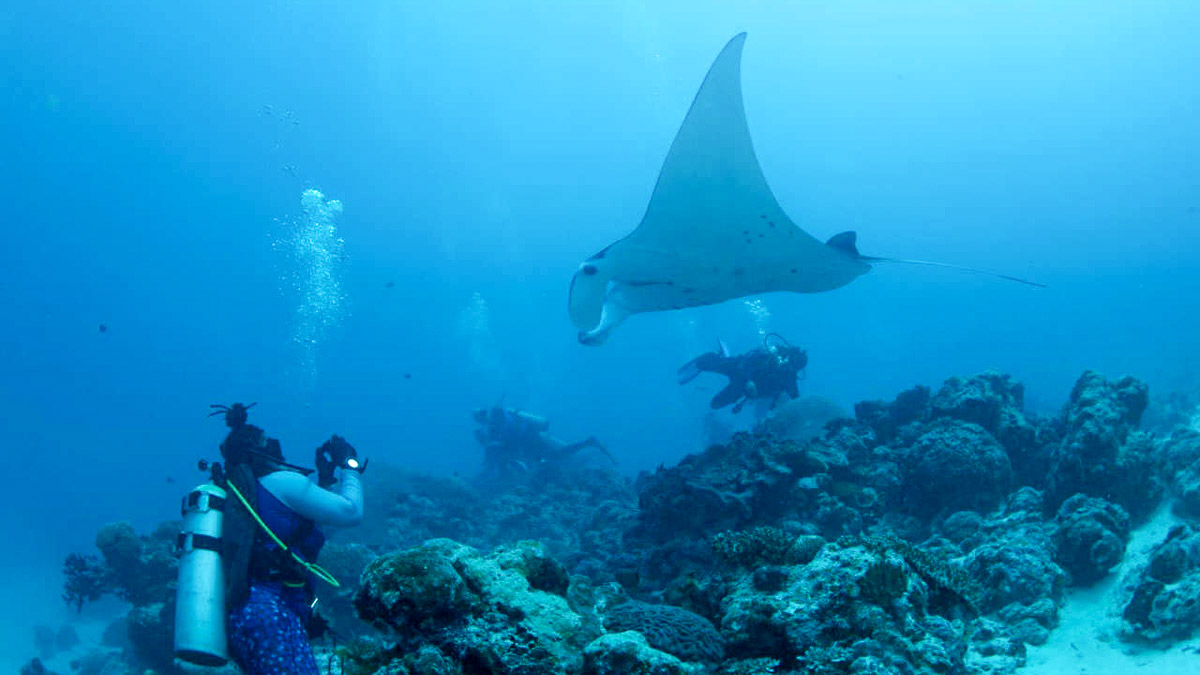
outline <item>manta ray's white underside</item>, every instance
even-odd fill
[[[725,46],[710,69],[666,157],[644,217],[636,230],[585,261],[573,276],[569,305],[571,319],[578,329],[581,343],[600,344],[615,326],[631,314],[713,304],[748,295],[775,291],[822,292],[840,288],[871,269],[855,249],[853,233],[842,233],[825,244],[798,227],[782,211],[767,184],[754,151],[744,113],[740,80],[740,62],[745,33],[737,35]]]

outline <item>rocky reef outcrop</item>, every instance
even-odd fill
[[[1157,646],[1166,646],[1190,638],[1200,630],[1200,529],[1191,525],[1180,525],[1171,529],[1163,541],[1154,547],[1145,563],[1131,573],[1125,581],[1126,600],[1121,615],[1126,623],[1122,637],[1127,640]]]
[[[694,671],[684,661],[720,660],[721,636],[704,619],[682,609],[631,601],[618,591],[597,589],[581,579],[581,587],[573,588],[562,567],[540,545],[526,541],[485,554],[452,540],[440,539],[375,559],[364,573],[355,603],[361,617],[384,631],[390,642],[371,651],[360,647],[345,652],[359,672],[413,673],[422,672],[519,674],[530,673],[681,673]],[[418,662],[436,663],[445,670],[429,670]]]
[[[1027,647],[1045,644],[1057,626],[1068,589],[1093,586],[1121,570],[1123,639],[1153,646],[1174,644],[1200,631],[1200,539],[1195,523],[1173,529],[1139,566],[1128,562],[1131,533],[1170,494],[1184,520],[1200,518],[1200,433],[1183,425],[1149,434],[1138,429],[1149,399],[1144,383],[1085,372],[1058,414],[1034,415],[1024,410],[1025,388],[1009,376],[990,372],[947,380],[940,388],[914,387],[890,401],[861,401],[851,417],[831,418],[815,436],[800,409],[633,480],[594,466],[533,467],[527,479],[503,485],[383,471],[375,477],[369,523],[349,541],[331,542],[321,562],[350,582],[324,596],[341,626],[352,625],[357,639],[337,650],[349,675],[472,675],[487,673],[792,675],[1013,673],[1022,667]],[[134,603],[128,628],[150,636],[163,577],[149,570],[153,540],[119,528],[105,533],[101,556],[73,560],[68,596],[85,602],[98,593],[117,593]],[[111,579],[140,569],[150,583],[137,590],[118,590]]]
[[[1155,449],[1150,436],[1136,429],[1148,404],[1148,387],[1131,376],[1112,382],[1089,370],[1076,382],[1060,420],[1061,438],[1051,445],[1049,468],[1046,483],[1048,506],[1056,508],[1071,496],[1080,493],[1107,499],[1121,506],[1136,520],[1144,519],[1162,498],[1162,486],[1157,474]]]
[[[176,522],[165,522],[148,535],[139,535],[129,523],[120,522],[104,526],[97,534],[95,542],[100,554],[70,554],[64,564],[64,600],[76,609],[105,595],[112,595],[128,602],[131,606],[127,614],[114,622],[114,630],[121,634],[123,647],[98,649],[80,661],[79,672],[110,673],[114,675],[151,669],[164,673],[176,672],[172,647],[175,583],[178,564],[175,549],[178,527]]]

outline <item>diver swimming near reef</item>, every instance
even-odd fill
[[[219,447],[225,464],[212,464],[213,482],[196,488],[184,501],[184,520],[180,538],[181,553],[175,628],[175,653],[182,660],[203,665],[221,665],[231,657],[247,675],[318,675],[318,670],[309,639],[323,633],[329,626],[314,610],[314,581],[318,579],[336,586],[339,582],[315,563],[326,538],[320,528],[354,526],[363,518],[363,491],[360,477],[367,464],[349,443],[336,434],[316,450],[317,483],[308,478],[315,471],[286,463],[279,441],[247,422],[249,406],[238,404],[213,406],[231,430]]]
[[[710,406],[716,410],[733,404],[732,412],[737,414],[749,400],[763,401],[767,410],[773,409],[783,395],[793,400],[799,398],[798,380],[802,378],[808,359],[806,351],[792,345],[779,335],[772,333],[765,336],[761,347],[739,355],[731,355],[722,342],[718,351],[702,354],[678,369],[679,385],[687,384],[705,371],[720,374],[728,378],[728,384],[711,399]]]
[[[503,478],[531,472],[546,464],[561,464],[586,448],[594,447],[615,464],[615,460],[605,447],[593,435],[576,443],[566,443],[548,435],[549,421],[542,417],[526,412],[496,405],[488,409],[480,408],[473,411],[473,418],[479,426],[474,432],[475,438],[484,449],[484,463],[483,472],[486,477]]]

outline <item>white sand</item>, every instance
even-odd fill
[[[1109,578],[1091,588],[1069,592],[1060,616],[1060,626],[1051,633],[1045,646],[1029,648],[1027,667],[1021,673],[1052,675],[1119,675],[1137,672],[1153,673],[1157,675],[1200,675],[1200,637],[1180,643],[1165,651],[1135,648],[1118,640],[1115,636],[1119,626],[1121,581],[1128,572],[1144,564],[1152,548],[1163,540],[1171,527],[1179,522],[1170,512],[1169,506],[1163,506],[1147,523],[1133,533],[1124,561]]]

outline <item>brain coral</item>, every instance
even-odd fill
[[[605,618],[604,627],[611,632],[632,630],[641,633],[652,648],[675,655],[684,661],[713,662],[721,660],[724,656],[723,639],[710,622],[701,616],[678,607],[630,601],[610,608]]]
[[[954,511],[966,509],[985,510],[996,506],[1007,491],[1012,478],[1010,460],[998,442],[983,428],[975,424],[949,419],[942,419],[932,424],[903,455],[905,474],[905,499],[914,511],[930,515],[941,510]]]

